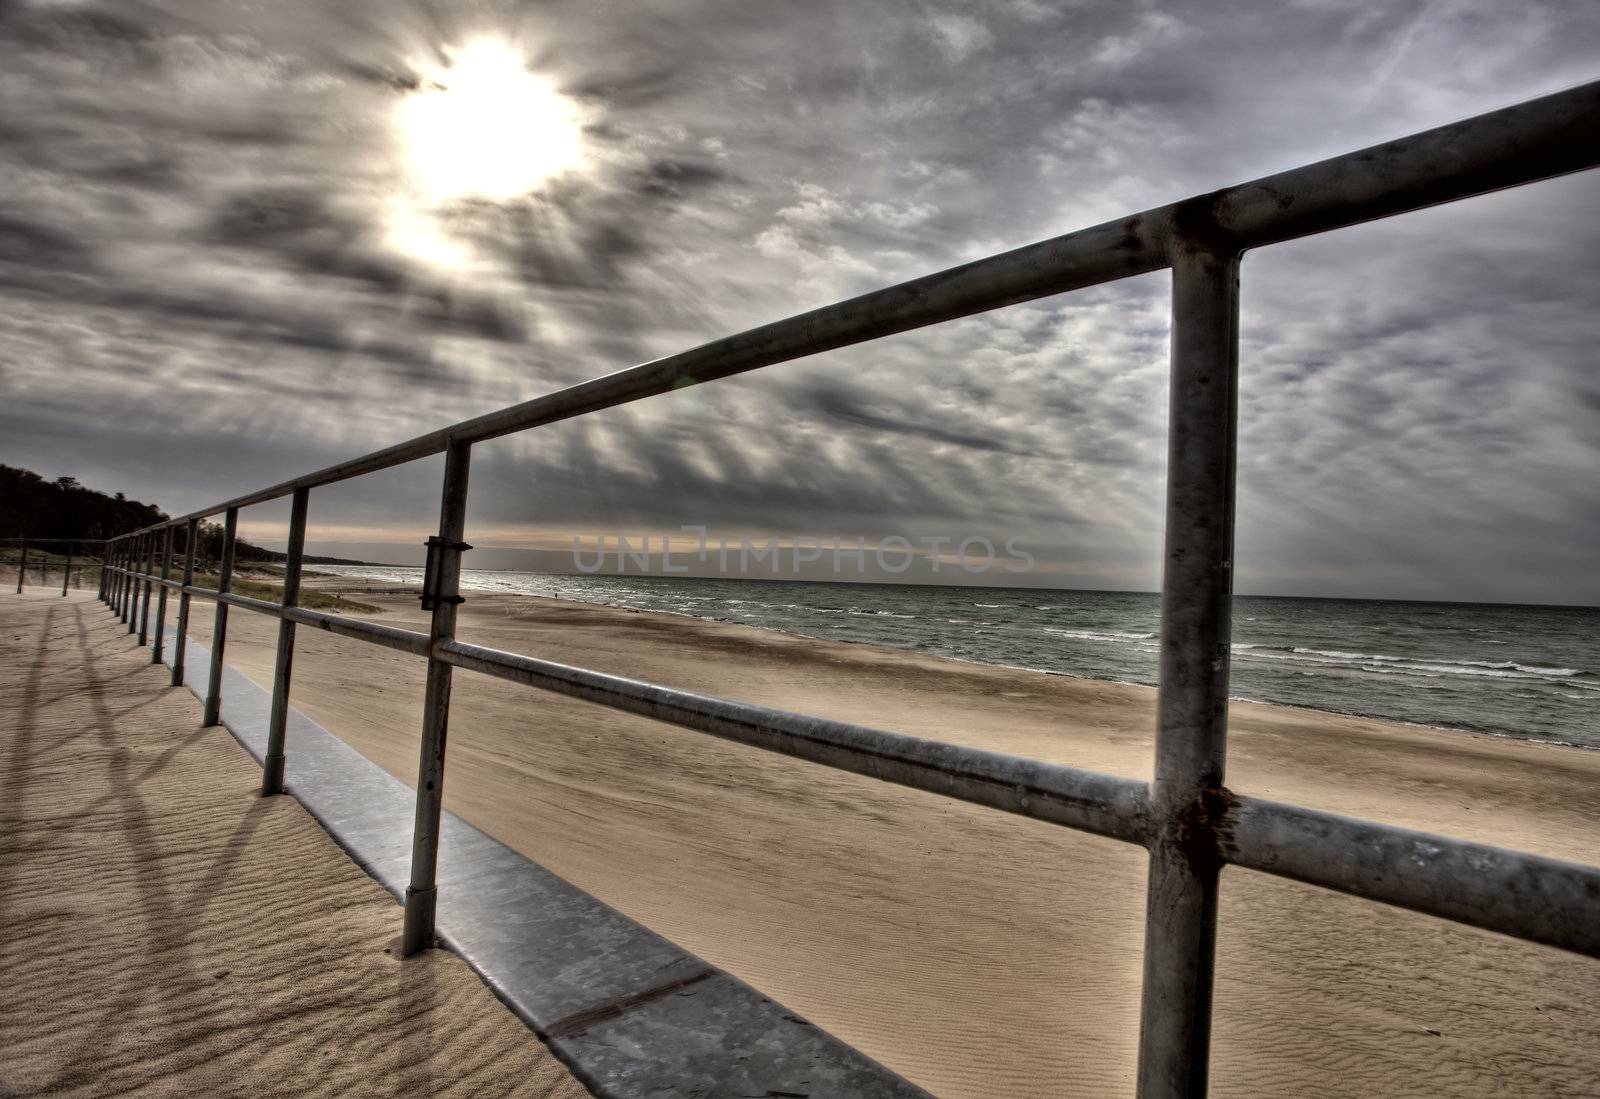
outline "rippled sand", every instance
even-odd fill
[[[200,729],[200,704],[167,676],[92,596],[0,592],[0,943],[0,1094],[70,1096],[514,1096],[579,1099],[589,1094],[458,957],[438,950],[401,962],[397,956],[401,910],[291,798],[259,798],[260,769],[224,729]]]

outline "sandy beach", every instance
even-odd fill
[[[755,985],[938,1095],[966,1097],[1130,1094],[1137,1028],[1144,855],[1138,849],[732,745],[702,735],[462,672],[456,678],[446,799],[449,808],[614,906]],[[1593,1095],[1600,1076],[1600,962],[1230,868],[1224,875],[1213,1085],[1216,1095]],[[469,594],[459,635],[471,641],[711,693],[1135,777],[1150,770],[1154,692],[1145,688],[1003,669],[703,621],[527,597]],[[1592,861],[1600,834],[1600,753],[1272,706],[1235,704],[1228,781],[1238,791],[1580,861]],[[415,778],[423,663],[412,657],[301,628],[293,703],[406,782]],[[276,623],[238,610],[230,616],[228,661],[260,683],[270,683]],[[386,609],[375,621],[424,630],[414,596],[360,595]],[[194,636],[208,641],[212,608],[195,601]]]
[[[364,1096],[525,1096],[529,1099],[585,1099],[590,1093],[459,958],[441,950],[399,959],[400,909],[293,798],[260,798],[260,767],[230,735],[201,727],[200,703],[170,680],[89,592],[63,599],[53,590],[32,588],[0,600],[0,654],[10,672],[0,683],[0,771],[6,783],[0,827],[0,1096]]]

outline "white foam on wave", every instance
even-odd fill
[[[1156,637],[1155,633],[1139,633],[1109,630],[1102,631],[1088,630],[1076,630],[1048,626],[1042,628],[1044,632],[1080,640],[1127,644],[1148,641]]]
[[[1347,668],[1379,673],[1415,676],[1459,676],[1494,679],[1547,681],[1571,679],[1588,675],[1580,669],[1501,661],[1399,656],[1295,646],[1288,650],[1276,649],[1269,646],[1235,645],[1247,658],[1293,662],[1332,668]]]

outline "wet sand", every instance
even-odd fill
[[[1143,852],[1129,846],[894,787],[468,673],[457,673],[446,792],[448,807],[602,899],[753,984],[939,1095],[975,1097],[1131,1094],[1142,930]],[[1232,868],[1225,872],[1212,1090],[1219,1095],[1592,1095],[1600,1075],[1600,963]],[[1154,692],[1144,688],[972,665],[901,651],[803,638],[719,623],[525,597],[473,594],[462,611],[463,639],[691,689],[1140,778],[1149,777]],[[1233,710],[1228,783],[1239,791],[1585,862],[1600,848],[1600,753],[1269,706],[1240,703]],[[412,657],[301,628],[293,703],[408,783],[415,777],[423,663]],[[229,661],[260,683],[270,683],[275,623],[238,610],[230,616]],[[425,630],[415,597],[360,595],[389,609],[376,621]],[[210,609],[196,601],[195,637],[208,640]]]

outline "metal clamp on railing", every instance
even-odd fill
[[[458,553],[474,548],[467,543],[449,541],[436,536],[430,536],[425,543],[427,550],[420,602],[422,610],[431,610],[442,604],[460,604],[465,600],[460,594],[445,596],[439,594],[439,563],[441,550],[452,550]]]

